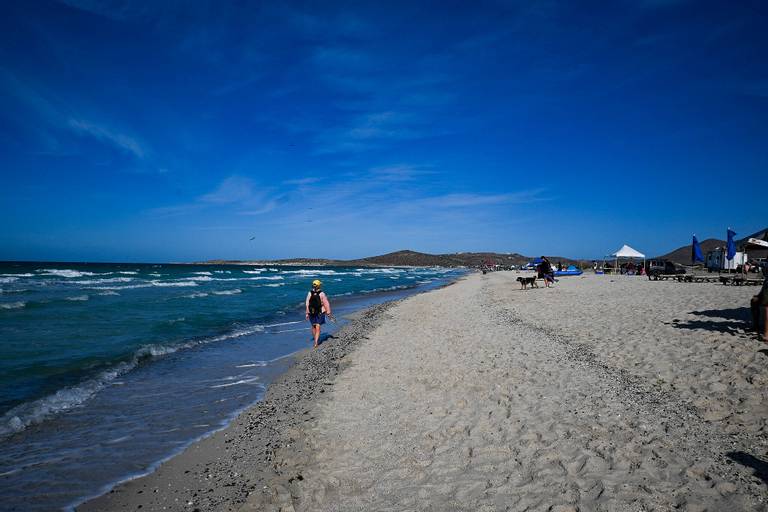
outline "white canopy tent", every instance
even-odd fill
[[[645,267],[645,254],[641,253],[640,252],[625,244],[619,249],[619,250],[609,255],[611,257],[615,259],[615,263],[614,272],[618,272],[619,268],[619,263],[618,265],[619,258],[636,259],[643,259],[643,267]]]

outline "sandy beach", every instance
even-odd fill
[[[366,311],[316,351],[302,354],[290,371],[271,386],[264,401],[242,414],[230,427],[198,443],[148,476],[128,482],[77,510],[591,510],[766,510],[768,471],[766,420],[767,348],[747,331],[748,301],[756,288],[651,281],[637,277],[590,276],[562,278],[553,289],[520,290],[514,272],[469,275],[453,285]]]

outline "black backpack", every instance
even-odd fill
[[[320,295],[322,292],[318,290],[310,290],[309,309],[309,315],[314,316],[321,314],[322,310],[322,301]]]

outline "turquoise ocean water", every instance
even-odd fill
[[[347,268],[235,266],[227,265],[0,263],[0,501],[7,510],[46,510],[65,508],[101,492],[116,482],[146,472],[196,439],[226,424],[236,413],[261,398],[268,382],[287,367],[289,354],[310,346],[308,326],[303,317],[303,302],[312,279],[320,278],[339,316],[368,305],[439,286],[458,277],[464,271],[432,268]],[[328,333],[338,326],[328,325]]]

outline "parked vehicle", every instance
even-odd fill
[[[686,274],[686,270],[683,266],[668,260],[646,260],[646,273],[650,276],[663,274],[666,275],[677,275]]]

